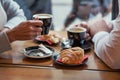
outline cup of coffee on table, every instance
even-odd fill
[[[49,32],[52,22],[52,17],[54,17],[50,14],[34,14],[33,17],[33,19],[42,20],[43,21],[43,25],[41,26],[42,30],[41,35],[47,35]],[[39,27],[39,26],[38,25],[38,27]]]
[[[86,29],[82,27],[72,27],[68,29],[67,32],[68,38],[70,41],[70,45],[73,47],[80,46],[84,44],[86,32]]]

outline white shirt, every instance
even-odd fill
[[[7,27],[11,29],[12,28],[19,24],[21,22],[26,20],[26,18],[25,18],[23,10],[21,9],[20,8],[17,3],[12,0],[0,0],[0,30],[4,28],[5,27]],[[6,51],[6,50],[10,50],[11,49],[9,41],[7,37],[6,33],[0,32],[0,53]]]
[[[95,35],[93,38],[94,46],[96,55],[102,60],[110,67],[113,69],[120,69],[120,12],[118,16],[116,19],[113,23],[113,28],[111,32],[110,33],[103,31],[99,32],[96,34]],[[119,2],[119,6],[120,4],[120,0],[118,0]],[[119,12],[120,10],[120,5],[119,7]]]

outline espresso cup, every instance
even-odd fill
[[[84,44],[85,39],[86,29],[82,27],[71,27],[73,28],[69,28],[67,31],[68,38],[70,42],[70,45],[73,47],[80,46]]]
[[[52,15],[50,14],[35,14],[34,16],[33,14],[33,19],[35,19],[43,21],[43,25],[41,26],[42,30],[41,35],[47,35],[49,32],[52,22]]]

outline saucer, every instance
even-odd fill
[[[52,45],[53,43],[50,42],[46,40],[41,39],[43,38],[37,37],[34,39],[34,42],[39,43],[40,45],[40,43]]]
[[[83,51],[89,51],[92,47],[92,45],[90,41],[85,41],[84,44],[79,46],[80,47],[83,49],[85,50]],[[72,47],[70,44],[69,40],[65,40],[67,41],[61,42],[61,47],[62,49],[66,49]]]
[[[46,48],[47,48],[51,51],[53,52],[51,53],[46,53],[40,50],[39,47],[40,46],[30,46],[32,47],[28,47],[23,50],[23,52],[26,57],[33,58],[47,58],[52,56],[54,52],[54,49],[50,47],[46,46]]]
[[[91,49],[92,47],[92,45],[90,41],[85,41],[83,45],[79,46],[80,47],[83,49],[85,50],[83,51],[87,51]]]
[[[50,45],[55,45],[59,43],[54,43],[49,40],[44,40],[40,37],[36,37],[34,40],[34,42],[38,43],[41,44],[39,43]]]

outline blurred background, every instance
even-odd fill
[[[70,12],[72,8],[72,2],[74,1],[70,0],[52,0],[53,6],[53,11],[52,9],[54,17],[53,20],[55,28],[55,30],[57,30],[58,31],[63,29],[64,27],[64,23],[66,18]]]
[[[99,19],[103,17],[104,17],[104,18],[108,23],[111,19],[111,14],[112,0],[14,0],[19,3],[22,9],[23,7],[26,16],[28,20],[29,19],[32,19],[32,15],[38,13],[48,13],[53,15],[53,24],[51,29],[53,29],[57,31],[59,31],[64,30],[70,26],[72,26],[76,24],[80,24],[80,22],[84,21],[88,22],[90,20],[94,20]]]
[[[72,26],[77,24],[81,24],[79,23],[83,21],[88,21],[92,19],[92,20],[99,19],[103,17],[104,17],[104,18],[108,23],[111,19],[111,14],[112,0],[52,0],[53,7],[53,11],[52,9],[54,17],[53,20],[55,26],[55,30],[63,30],[65,26]],[[76,14],[80,14],[80,16],[79,15],[75,17],[76,18],[72,20],[68,20],[71,18],[67,19],[67,18],[71,16],[78,15]],[[79,8],[79,10],[76,10],[76,8]],[[80,17],[81,15],[83,17]],[[73,14],[75,15],[72,15]],[[87,16],[89,17],[86,17]]]

